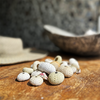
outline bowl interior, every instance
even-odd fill
[[[52,42],[56,45],[61,49],[64,51],[80,55],[100,55],[100,34],[90,35],[85,36],[83,35],[76,35],[72,33],[62,30],[53,26],[47,25],[45,25],[44,28],[45,29],[47,34]]]

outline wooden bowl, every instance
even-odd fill
[[[76,35],[69,32],[67,32],[58,28],[57,28],[53,26],[48,25],[44,25],[44,33],[48,35],[51,41],[57,46],[64,51],[80,55],[88,56],[92,55],[90,56],[95,56],[100,55],[100,34],[90,35]]]

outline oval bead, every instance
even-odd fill
[[[26,72],[30,74],[34,71],[32,70],[34,69],[25,67],[24,69],[23,67],[23,72]]]
[[[39,64],[38,69],[38,70],[43,71],[49,74],[52,72],[55,72],[56,71],[55,67],[51,64],[46,62],[43,62]]]

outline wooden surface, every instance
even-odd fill
[[[17,75],[21,72],[24,67],[30,67],[30,65],[34,62],[29,62],[12,65],[2,66],[0,68],[0,100],[100,100],[100,57],[78,57],[74,55],[69,55],[65,53],[61,53],[57,52],[59,53],[52,53],[50,54],[46,57],[42,59],[40,59],[40,61],[44,61],[47,58],[55,59],[53,58],[57,55],[61,55],[63,59],[63,60],[67,60],[72,57],[76,58],[78,61],[80,65],[82,71],[81,74],[75,74],[70,78],[65,78],[65,80],[61,84],[56,86],[52,86],[48,81],[44,81],[44,83],[40,86],[36,87],[32,86],[29,84],[29,80],[24,82],[18,82],[16,79]]]

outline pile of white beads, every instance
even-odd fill
[[[77,73],[77,74],[81,72],[81,70],[79,64],[77,60],[73,58],[70,58],[69,61],[62,61],[62,57],[58,55],[59,56],[56,56],[54,60],[49,59],[45,59],[45,61],[44,62],[36,61],[32,64],[30,68],[23,68],[22,72],[17,76],[17,80],[20,81],[25,81],[29,79],[30,79],[29,81],[31,85],[38,86],[42,84],[43,82],[43,80],[47,80],[53,85],[57,85],[63,82],[65,77],[70,77],[74,74],[72,73]]]

